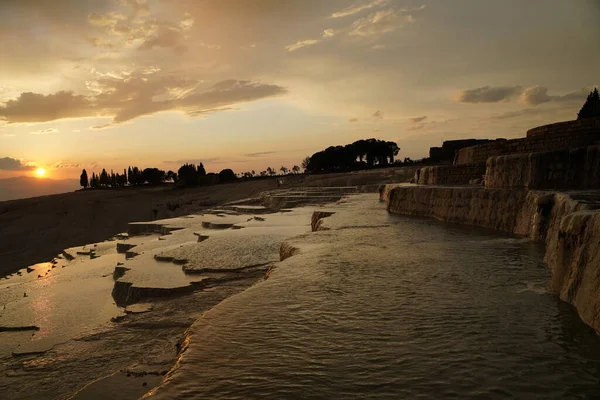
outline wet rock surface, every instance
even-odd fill
[[[108,384],[110,398],[127,398],[131,395],[139,396],[152,388],[171,367],[181,346],[181,338],[185,329],[204,312],[226,298],[267,277],[281,257],[281,245],[287,239],[310,231],[310,217],[315,207],[275,212],[258,204],[259,198],[204,213],[171,219],[129,224],[129,234],[121,234],[104,242],[66,249],[51,262],[38,264],[7,277],[0,291],[0,359],[4,365],[0,368],[0,391],[9,398],[21,399],[58,398],[77,393],[75,398],[97,398]]]

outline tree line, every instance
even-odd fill
[[[388,166],[388,165],[397,163],[394,158],[399,154],[400,149],[396,143],[391,141],[385,141],[372,138],[371,139],[359,140],[353,143],[346,145],[331,146],[304,159],[301,166],[309,173],[334,172],[338,172]],[[410,160],[405,158],[405,162]]]
[[[104,169],[99,173],[92,172],[91,178],[85,169],[80,174],[80,185],[84,188],[116,188],[146,185],[157,185],[167,183],[173,183],[179,187],[190,187],[235,181],[239,178],[248,179],[273,177],[279,175],[300,174],[303,168],[305,173],[339,172],[389,166],[393,164],[405,165],[415,163],[409,158],[405,158],[403,163],[395,159],[401,150],[395,142],[370,138],[342,146],[331,146],[304,159],[300,166],[296,165],[290,168],[282,166],[277,170],[271,167],[259,172],[253,170],[237,174],[229,168],[222,170],[218,173],[207,173],[202,162],[197,165],[190,163],[183,164],[176,172],[171,170],[165,171],[158,168],[148,168],[142,169],[135,166],[124,169],[122,174]]]
[[[267,167],[264,171],[257,172],[253,170],[246,172],[242,172],[240,175],[241,178],[247,178],[247,179],[259,177],[272,177],[278,175],[277,170],[271,167]],[[299,174],[302,168],[295,164],[292,168],[288,168],[284,166],[280,167],[279,171],[281,171],[281,175],[295,174]]]
[[[180,186],[193,186],[205,184],[212,184],[222,182],[227,182],[237,179],[236,174],[230,169],[225,169],[217,174],[213,173],[207,173],[202,163],[198,165],[186,163],[180,167],[177,173],[171,170],[165,171],[158,168],[146,168],[142,170],[136,166],[124,169],[122,174],[104,169],[99,173],[92,172],[91,178],[84,168],[80,176],[80,185],[84,188],[117,188],[134,186],[149,185],[153,186],[166,183],[174,183]]]

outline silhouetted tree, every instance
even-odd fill
[[[194,164],[190,164],[186,163],[180,167],[177,173],[180,182],[185,186],[193,186],[198,184],[198,168]]]
[[[173,183],[177,182],[178,178],[178,174],[171,170],[169,170],[166,175],[166,179],[175,182]]]
[[[301,163],[301,167],[305,170],[309,170],[308,169],[310,162],[310,157],[305,157]]]
[[[206,176],[206,172],[204,167],[203,164],[204,163],[200,163],[197,168],[198,175],[201,177]]]
[[[80,184],[85,190],[89,185],[89,184],[87,172],[84,168],[80,176]]]
[[[268,166],[266,170],[269,175],[272,176],[276,175],[276,171],[272,168]]]
[[[262,177],[267,176],[267,171],[262,171],[258,174]]]
[[[300,171],[300,167],[298,165],[294,165],[292,168],[292,172],[295,174],[298,174]]]
[[[578,114],[578,120],[587,118],[600,117],[600,95],[596,87],[588,96],[586,101],[582,107]]]
[[[219,172],[219,181],[222,182],[230,182],[236,180],[236,176],[234,172],[230,169],[223,169],[223,170]]]
[[[142,182],[146,182],[151,185],[157,185],[165,180],[165,172],[156,168],[147,168],[142,171]]]
[[[394,158],[399,153],[400,149],[395,142],[388,142],[371,138],[373,139],[362,140],[343,146],[332,146],[322,151],[318,152],[303,160],[302,167],[308,172],[332,172],[345,171],[359,169],[366,167],[385,166],[394,162]]]
[[[288,168],[284,166],[281,166],[280,170],[284,176],[285,175],[286,175],[288,171]]]
[[[99,180],[100,186],[108,186],[110,182],[110,180],[108,174],[105,169],[102,169],[102,171],[100,175],[100,179]]]

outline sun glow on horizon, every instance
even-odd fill
[[[39,178],[45,177],[46,173],[46,170],[43,168],[37,168],[35,171],[36,176]]]

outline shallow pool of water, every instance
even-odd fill
[[[546,290],[551,275],[543,263],[543,247],[535,243],[494,233],[421,219],[392,216],[371,196],[357,196],[336,210],[334,230],[312,233],[292,242],[303,251],[281,263],[269,279],[218,305],[193,325],[189,332],[189,346],[164,384],[152,394],[158,398],[325,398],[388,398],[392,399],[439,398],[594,398],[600,394],[600,339],[580,321],[575,311]]]

